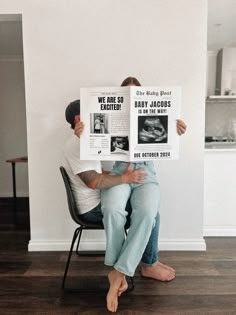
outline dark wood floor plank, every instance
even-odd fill
[[[236,276],[232,277],[229,276],[225,277],[211,276],[207,277],[203,276],[186,276],[178,277],[177,275],[176,279],[170,282],[158,282],[154,280],[150,279],[140,280],[138,277],[136,281],[137,286],[135,292],[136,295],[142,295],[144,291],[148,296],[155,295],[211,295],[226,295],[235,294],[236,298],[236,289],[235,285],[236,281]]]
[[[1,276],[6,275],[4,276],[17,275],[21,275],[25,273],[29,268],[31,264],[31,262],[17,262],[19,261],[11,262],[7,261],[5,262],[1,262],[0,260],[0,272]]]
[[[70,315],[74,314],[85,315],[103,315],[110,314],[106,309],[105,300],[107,292],[103,290],[108,287],[107,275],[109,268],[103,265],[104,254],[78,256],[73,254],[67,285],[78,288],[98,288],[99,293],[75,292],[63,293],[61,289],[62,279],[67,258],[67,252],[26,252],[29,239],[29,231],[18,230],[14,231],[0,230],[0,315],[30,315],[34,314],[39,315]],[[161,260],[176,268],[177,276],[174,281],[165,283],[140,277],[138,270],[135,275],[135,291],[123,295],[119,300],[119,308],[117,314],[128,315],[146,315],[150,314],[161,315],[236,315],[236,238],[206,238],[207,246],[207,252],[164,251],[160,253]]]
[[[9,229],[13,230],[15,229],[14,220],[14,204],[13,197],[11,198],[2,198],[1,196],[0,201],[0,230],[4,230]],[[16,200],[16,210],[17,224],[17,228],[21,229],[25,229],[29,230],[30,226],[29,219],[29,198],[27,197],[17,197]]]
[[[222,260],[227,261],[236,261],[236,255],[235,251],[230,248],[225,248],[223,249],[219,248],[218,250],[214,250],[214,251],[210,250],[210,249],[205,252],[199,251],[192,251],[194,252],[188,251],[183,252],[181,251],[175,251],[169,252],[161,251],[160,254],[160,260],[164,262],[165,263],[169,263],[169,261],[175,262],[182,262],[187,261],[185,262],[200,261],[218,261]]]

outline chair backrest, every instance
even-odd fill
[[[80,219],[74,195],[71,185],[70,179],[64,167],[61,166],[60,169],[65,186],[66,191],[67,195],[68,206],[69,208],[70,214],[72,218],[76,223],[81,224],[82,224]]]
[[[60,169],[65,186],[66,191],[67,195],[68,206],[69,208],[70,214],[73,220],[78,224],[90,229],[102,229],[104,228],[102,222],[100,225],[99,223],[97,224],[92,223],[82,220],[79,214],[76,203],[73,191],[71,186],[71,182],[69,177],[64,167],[61,166]],[[129,228],[130,224],[130,215],[127,216],[127,221],[125,227],[127,229]]]
[[[74,194],[71,186],[71,182],[69,177],[64,167],[61,166],[60,169],[65,186],[66,191],[67,195],[68,206],[69,208],[70,214],[73,220],[78,224],[84,227],[84,228],[93,229],[103,229],[103,225],[101,224],[96,224],[85,221],[79,216],[79,214],[76,203]]]

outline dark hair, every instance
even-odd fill
[[[127,86],[131,84],[135,85],[136,86],[141,86],[140,82],[134,77],[127,77],[121,84],[121,86]]]
[[[76,115],[80,115],[80,100],[76,100],[72,102],[67,106],[67,107],[65,111],[65,117],[67,121],[67,122],[71,124],[71,128],[74,129],[75,127],[75,117]]]

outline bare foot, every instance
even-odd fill
[[[170,281],[174,279],[175,277],[175,271],[173,271],[174,269],[163,264],[158,262],[156,265],[152,266],[141,266],[141,275],[144,277],[146,277],[161,281]]]
[[[120,295],[124,292],[128,289],[128,284],[125,277],[123,278],[125,279],[123,279],[120,287],[118,291],[118,296],[122,296]]]
[[[111,312],[116,312],[118,307],[118,300],[119,290],[121,286],[122,288],[122,283],[125,277],[124,274],[123,274],[116,270],[112,270],[108,275],[108,279],[110,284],[110,287],[107,296],[107,309]]]

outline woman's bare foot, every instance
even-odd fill
[[[152,266],[141,266],[141,275],[144,277],[146,277],[161,281],[170,281],[174,279],[175,277],[175,271],[173,268],[169,267],[168,266],[158,262],[156,265]]]
[[[107,296],[107,309],[112,312],[116,312],[118,307],[118,303],[119,289],[123,286],[123,282],[125,277],[124,274],[116,270],[112,270],[108,275],[108,281],[109,279],[110,287]]]
[[[125,279],[123,279],[120,287],[118,291],[118,296],[122,296],[120,295],[124,292],[128,289],[128,284],[125,277],[123,278]]]

